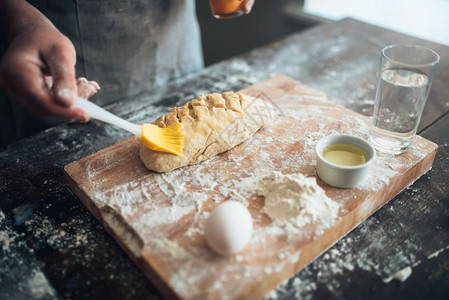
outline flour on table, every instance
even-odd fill
[[[27,279],[26,283],[19,283],[19,285],[29,289],[32,295],[36,297],[36,299],[48,298],[52,298],[56,296],[56,292],[49,283],[46,277],[43,272],[37,269],[34,269],[31,274],[31,278]]]
[[[446,247],[441,249],[440,249],[436,251],[429,255],[428,256],[427,258],[430,259],[437,257],[438,257],[438,255],[447,249],[449,249],[449,246]]]
[[[278,171],[274,171],[258,181],[258,195],[265,196],[265,204],[263,211],[272,219],[274,224],[288,228],[295,227],[299,228],[309,224],[317,224],[315,234],[319,235],[326,229],[333,225],[338,215],[339,205],[327,197],[323,189],[317,185],[315,178],[307,178],[301,174],[284,174]]]
[[[388,283],[394,279],[399,281],[402,282],[406,281],[411,274],[412,274],[412,270],[410,266],[407,266],[407,267],[397,272],[391,276],[383,280],[384,283]]]

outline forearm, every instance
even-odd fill
[[[53,26],[51,22],[41,13],[35,8],[24,0],[0,0],[0,30],[3,31],[5,37],[7,42],[9,43],[19,34],[31,28],[36,26],[41,25]]]

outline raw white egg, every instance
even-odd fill
[[[209,245],[214,251],[221,255],[228,256],[236,253],[244,249],[250,240],[253,228],[252,218],[247,208],[239,202],[233,201],[226,201],[215,208],[212,212],[207,222],[206,229],[206,238]]]

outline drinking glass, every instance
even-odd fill
[[[212,13],[213,16],[218,19],[228,19],[240,16],[243,14],[243,10],[241,8],[242,4],[242,0],[209,0],[210,5]]]
[[[435,51],[421,46],[397,44],[388,46],[382,49],[378,77],[374,110],[370,137],[370,141],[377,150],[392,154],[399,154],[409,150],[415,137],[422,113],[440,57]]]

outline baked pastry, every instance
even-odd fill
[[[172,108],[169,113],[157,119],[152,123],[160,127],[165,127],[175,123],[183,123],[184,143],[181,156],[151,150],[142,145],[140,149],[140,158],[148,169],[159,172],[167,172],[186,165],[192,165],[233,148],[247,139],[267,123],[270,117],[270,104],[258,98],[254,98],[240,93],[226,92],[222,94],[216,93],[200,96],[179,107]]]

